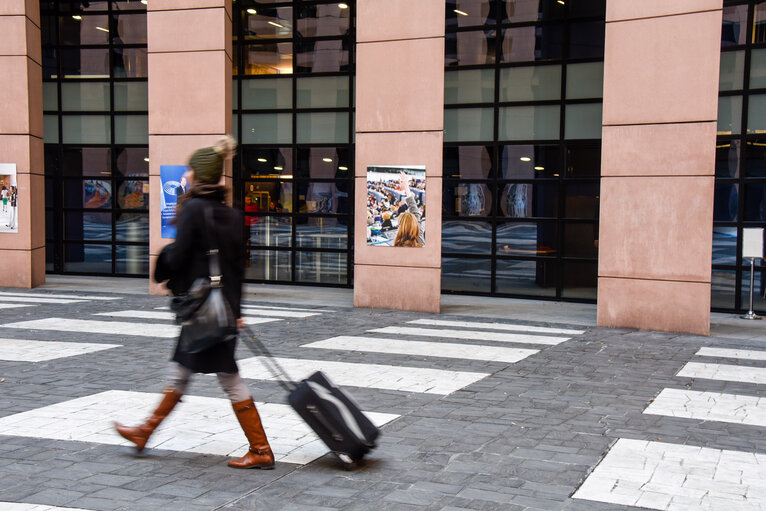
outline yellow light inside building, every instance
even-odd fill
[[[331,163],[333,160],[330,158],[329,158],[326,157],[321,160],[324,162]]]
[[[468,13],[465,12],[457,9],[455,9],[454,12],[460,15],[464,16],[468,16]]]
[[[280,28],[285,28],[284,26],[278,23],[272,21],[268,21],[267,23],[273,26]]]
[[[341,9],[347,9],[348,7],[349,6],[345,3],[339,3],[338,6]]]
[[[72,18],[76,20],[82,20],[82,16],[78,15],[73,15]]]
[[[526,162],[530,162],[531,160],[531,158],[529,157],[520,157],[520,161]]]
[[[339,166],[338,169],[344,171],[348,170],[349,169],[345,166]]]
[[[253,15],[257,14],[257,11],[255,9],[251,8],[249,8],[248,10],[247,8],[247,13]]]
[[[279,166],[275,166],[274,169],[274,170],[278,170],[279,171],[283,170],[283,167]]]
[[[258,158],[257,161],[260,162],[266,162],[269,161],[265,158]]]
[[[536,166],[535,165],[534,170],[540,171],[544,170],[544,167],[540,166]]]

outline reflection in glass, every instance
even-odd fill
[[[349,116],[348,112],[314,112],[312,113],[297,113],[296,118],[297,129],[296,131],[297,143],[302,144],[335,143],[340,144],[349,142]]]
[[[766,94],[762,95],[750,95],[748,99],[748,103],[747,134],[759,134],[766,133]]]
[[[116,216],[115,228],[117,241],[138,242],[149,242],[149,215],[146,213],[121,213]]]
[[[595,300],[597,287],[598,274],[596,262],[564,262],[563,267],[563,280],[562,297],[567,298],[590,299]]]
[[[606,13],[606,0],[579,0],[572,2],[566,2],[569,7],[569,13],[570,17],[600,17],[604,18]]]
[[[332,76],[330,77],[314,77],[300,78],[296,80],[296,104],[297,108],[337,108],[348,107],[349,103],[349,78],[346,76]]]
[[[289,179],[293,175],[292,152],[291,148],[266,148],[244,147],[242,152],[244,164],[242,168],[244,178],[267,177],[274,178],[281,177]]]
[[[460,146],[456,147],[445,147],[443,160],[444,178],[475,179],[485,179],[494,175],[492,159],[491,155],[493,151],[492,146]]]
[[[738,5],[736,6],[727,6],[723,8],[722,35],[722,46],[739,45],[746,43],[747,31],[747,15],[748,5]]]
[[[563,57],[564,39],[564,26],[559,24],[530,26],[502,29],[501,56],[499,60],[503,62],[521,62],[557,59]]]
[[[64,272],[112,273],[112,245],[89,245],[66,243],[64,246]]]
[[[716,166],[715,177],[738,177],[740,166],[740,140],[732,140],[725,142],[719,142],[716,151]]]
[[[62,142],[66,144],[107,144],[111,142],[111,130],[110,117],[107,115],[62,115],[62,130],[63,138]]]
[[[115,272],[119,274],[147,275],[149,271],[149,251],[147,245],[137,245],[121,246],[119,245],[115,247],[116,251]]]
[[[559,185],[555,182],[537,182],[533,183],[511,183],[504,185],[500,197],[500,211],[503,216],[510,218],[555,217],[558,213],[558,203]]]
[[[302,6],[299,11],[297,23],[297,31],[300,37],[306,37],[337,36],[346,34],[349,30],[350,24],[349,18],[351,10],[347,8],[343,9],[336,3],[331,4],[307,5]]]
[[[73,212],[66,212],[64,215],[64,237],[68,240],[109,241],[112,239],[111,213]]]
[[[112,190],[110,181],[100,180],[84,180],[82,183],[82,208],[110,208],[112,205]]]
[[[739,186],[735,183],[725,183],[717,181],[715,185],[714,200],[714,221],[736,221],[738,208],[738,192]]]
[[[109,83],[77,82],[65,83],[61,84],[61,92],[62,110],[69,111],[110,111],[110,96]]]
[[[552,66],[531,66],[507,68],[501,68],[500,73],[499,91],[501,102],[519,101],[539,101],[560,99],[561,93],[561,65]]]
[[[766,221],[766,182],[761,183],[749,183],[745,184],[745,202],[744,221],[756,221],[761,222]]]
[[[240,135],[242,143],[273,144],[288,144],[292,143],[292,115],[288,113],[265,113],[263,114],[248,114],[242,115],[242,132]]]
[[[498,136],[500,140],[559,140],[560,107],[556,105],[539,105],[537,106],[503,107],[499,109],[499,129]]]
[[[482,254],[488,255],[491,253],[492,231],[491,223],[485,222],[451,221],[442,222],[442,253],[459,253]]]
[[[560,171],[560,151],[558,146],[548,145],[505,145],[500,152],[502,179],[528,179],[557,177]]]
[[[105,45],[109,43],[109,31],[108,16],[104,15],[83,15],[76,19],[72,16],[61,16],[59,19],[59,42],[63,45]]]
[[[601,153],[601,146],[600,145],[580,146],[569,146],[567,149],[567,177],[581,178],[584,177],[600,177]]]
[[[600,139],[602,132],[602,103],[595,103],[593,104],[584,104],[566,105],[565,114],[565,139]]]
[[[754,49],[751,51],[750,72],[750,89],[766,88],[766,49]],[[740,89],[742,80],[741,75],[739,79]],[[745,53],[743,52],[735,52],[738,54]],[[745,67],[743,63],[741,67]],[[723,64],[723,57],[722,59],[722,66]]]
[[[587,258],[596,259],[598,256],[597,239],[598,241],[598,223],[569,223],[564,225],[564,236],[563,255],[567,257]]]
[[[712,264],[717,265],[724,264],[736,265],[737,243],[737,227],[728,227],[714,226],[713,231],[713,245]]]
[[[303,218],[296,218],[296,243],[298,247],[304,247],[322,249],[346,249],[348,242],[348,226],[336,218],[313,218],[315,217]]]
[[[115,47],[113,50],[113,76],[117,78],[148,78],[148,69],[147,48],[127,48]]]
[[[127,44],[147,44],[147,18],[146,14],[142,14],[130,15],[125,14],[114,16],[113,32],[114,36],[112,41],[114,45]]]
[[[483,293],[489,293],[491,290],[491,266],[490,259],[473,259],[449,257],[442,257],[442,289],[448,291],[457,291]]]
[[[244,70],[239,74],[250,75],[275,74],[293,74],[293,66],[292,43],[269,43],[267,44],[254,44],[241,47],[244,54]]]
[[[348,41],[345,39],[341,40],[328,40],[312,41],[300,40],[296,44],[296,53],[295,60],[296,72],[303,73],[335,72],[348,70],[349,62],[349,56]]]
[[[742,96],[726,96],[724,97],[719,97],[718,106],[717,135],[723,135],[740,134],[742,121]]]
[[[719,91],[741,90],[743,86],[745,51],[736,51],[734,52],[721,52],[719,80]],[[751,69],[751,88],[753,88],[753,84],[758,82],[758,71],[760,67],[757,63],[756,50],[752,52]],[[752,74],[755,70],[755,76]]]
[[[595,58],[604,56],[605,34],[605,24],[602,20],[593,22],[575,23],[570,24],[570,29],[569,58]]]
[[[566,95],[567,99],[580,99],[601,98],[603,95],[603,62],[594,62],[592,63],[568,64],[566,68],[567,73],[566,84]]]
[[[246,214],[244,220],[246,228],[249,232],[249,242],[251,247],[269,246],[286,247],[290,247],[292,243],[292,220],[290,217],[276,216],[258,216]],[[245,202],[244,209],[246,213],[257,210],[266,211],[260,209],[262,203],[268,207],[267,199],[257,195],[245,194]]]
[[[514,260],[498,259],[496,263],[496,292],[502,294],[554,297],[556,292],[556,279],[555,262],[544,260]]]
[[[109,78],[109,50],[105,49],[59,49],[59,63],[64,78]]]
[[[291,251],[259,250],[250,250],[245,272],[246,279],[273,281],[288,281],[292,279],[291,262]]]
[[[566,13],[566,4],[555,0],[502,0],[501,3],[505,11],[503,14],[507,21],[515,22],[545,21],[560,19],[564,17]]]
[[[494,101],[494,91],[495,85],[494,74],[494,70],[490,69],[473,69],[469,70],[454,70],[445,72],[445,85],[444,98],[445,104],[468,103],[486,103]]]
[[[268,79],[246,80],[242,80],[242,109],[288,109],[292,107],[292,80],[289,78],[266,78]]]
[[[115,130],[114,142],[117,144],[148,144],[148,115],[116,115],[113,117]]]
[[[302,148],[298,149],[298,166],[296,176],[302,178],[322,179],[343,178],[351,177],[350,171],[353,160],[353,156],[347,148],[324,147],[315,147],[313,148]]]
[[[292,197],[293,183],[288,181],[266,181],[248,181],[244,183],[244,202],[243,209],[245,213],[288,213],[292,211]],[[245,221],[246,225],[253,225],[261,221],[256,217],[247,216]]]
[[[129,180],[121,182],[118,186],[117,199],[119,207],[123,209],[148,209],[149,205],[148,181],[138,180]],[[137,240],[129,240],[132,241],[139,241]]]
[[[345,284],[347,281],[347,253],[302,252],[296,252],[296,280],[302,282],[312,282],[328,284]]]
[[[492,25],[496,23],[497,19],[496,5],[494,0],[446,0],[446,27],[465,27],[487,25]]]
[[[90,176],[102,176],[110,174],[111,166],[110,156],[112,152],[107,148],[65,148],[63,151],[63,160],[60,169],[62,175],[75,177]]]
[[[766,267],[756,264],[754,274],[753,310],[757,312],[761,315],[766,311],[766,298],[763,297],[766,292]],[[742,272],[741,291],[741,304],[744,309],[749,309],[750,283],[750,278],[749,259],[747,269]]]
[[[297,212],[302,213],[325,214],[346,214],[350,213],[347,189],[342,189],[348,185],[339,183],[317,182],[303,183],[297,183],[298,189],[298,207]]]
[[[244,39],[248,40],[267,39],[292,38],[292,7],[288,6],[284,7],[274,7],[260,6],[256,9],[242,10]]]
[[[713,268],[712,272],[711,303],[711,308],[719,308],[734,309],[735,303],[736,270],[718,269]],[[749,279],[747,284],[749,287]]]
[[[564,191],[565,195],[564,197],[565,205],[564,215],[568,218],[588,219],[598,221],[599,209],[599,181],[574,181],[565,183]]]
[[[497,225],[496,244],[497,255],[508,256],[524,256],[528,257],[545,256],[554,256],[558,251],[558,231],[556,223],[552,222],[526,223],[514,222],[506,222]]]
[[[142,81],[140,82],[118,82],[114,83],[114,107],[116,111],[148,111],[148,87],[147,82]]]
[[[148,153],[148,148],[133,148],[115,147],[116,163],[116,170],[119,175],[123,177],[148,177],[149,168]]]
[[[496,45],[497,34],[495,30],[478,30],[480,31],[453,32],[445,34],[445,66],[451,66],[483,65],[495,63]]]
[[[491,141],[493,137],[494,116],[492,108],[458,108],[456,109],[445,109],[444,114],[444,142],[450,142]]]
[[[443,212],[444,216],[490,216],[492,209],[492,193],[487,185],[482,183],[445,183],[443,193]]]
[[[766,42],[766,3],[760,2],[755,5],[753,24],[753,28],[752,43],[759,43]],[[742,25],[743,29],[745,25],[743,21]],[[747,8],[747,6],[741,6],[743,7]]]

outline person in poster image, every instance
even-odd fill
[[[400,184],[400,189],[405,193],[405,202],[408,210],[399,216],[399,224],[398,231],[394,240],[394,247],[422,247],[425,243],[425,223],[422,219],[422,213],[415,200],[414,194],[410,188],[409,181],[409,176],[402,171],[399,176]]]
[[[3,186],[1,191],[0,189],[0,197],[2,200],[2,210],[3,212],[7,212],[8,205],[10,194],[7,187]]]
[[[16,229],[17,217],[17,198],[18,192],[16,186],[12,186],[10,193],[10,217],[9,222],[7,226],[12,229]]]
[[[175,241],[164,248],[158,257],[153,278],[158,282],[166,282],[175,297],[185,294],[197,279],[210,277],[208,251],[214,242],[217,246],[222,276],[222,291],[237,321],[238,328],[245,326],[240,316],[242,290],[245,268],[242,213],[224,204],[228,189],[220,183],[224,161],[232,157],[237,144],[231,136],[223,137],[215,146],[198,149],[192,154],[188,164],[192,171],[186,176],[190,186],[177,205],[175,220],[177,232]],[[139,452],[144,448],[151,434],[170,413],[181,399],[194,373],[216,373],[221,386],[230,399],[236,417],[249,443],[249,450],[243,457],[230,460],[228,466],[235,468],[273,469],[275,459],[266,436],[258,411],[249,389],[240,376],[235,358],[237,336],[227,336],[208,349],[195,353],[184,352],[182,339],[189,333],[183,326],[176,344],[171,365],[171,376],[158,407],[144,423],[132,428],[115,423],[115,428],[120,435],[133,443]],[[209,227],[205,212],[211,213],[213,225]]]

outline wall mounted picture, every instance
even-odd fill
[[[420,247],[425,246],[426,185],[425,166],[414,165],[404,166],[380,166],[367,166],[367,244],[375,246]]]
[[[16,176],[16,164],[12,163],[0,163],[0,233],[18,233],[18,207],[19,203],[18,186]]]
[[[184,175],[187,171],[188,167],[184,165],[160,165],[160,174],[162,187],[161,202],[161,238],[176,238],[176,227],[171,223],[175,216],[178,198],[187,190],[187,184]]]

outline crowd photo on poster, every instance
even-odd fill
[[[367,224],[366,228],[367,244],[377,246],[420,247],[425,246],[426,189],[425,166],[410,165],[412,166],[367,166]]]
[[[18,185],[16,177],[16,165],[11,163],[0,163],[0,232],[13,233],[18,232],[18,212],[19,198]]]

